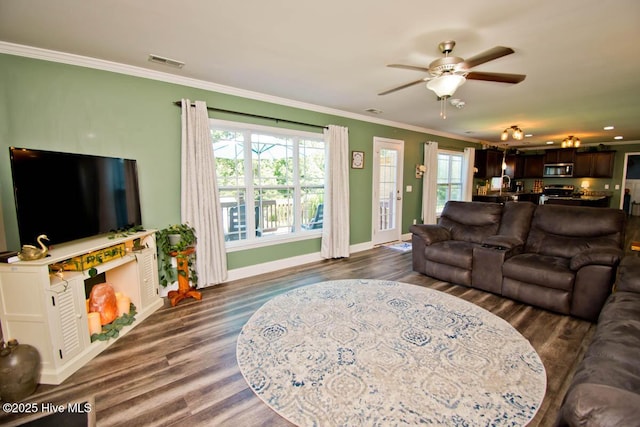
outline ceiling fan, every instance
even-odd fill
[[[398,64],[390,64],[386,66],[390,67],[427,72],[428,76],[379,93],[379,95],[385,95],[420,83],[427,82],[427,88],[435,92],[438,98],[448,98],[467,80],[478,80],[491,81],[503,83],[516,84],[524,80],[527,75],[519,74],[471,71],[472,68],[495,59],[514,53],[513,49],[506,47],[498,46],[465,60],[459,57],[449,55],[455,46],[455,41],[443,41],[438,46],[444,57],[432,61],[428,67]]]

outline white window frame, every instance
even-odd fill
[[[451,180],[451,172],[452,168],[450,166],[449,170],[448,183],[447,181],[448,188],[447,192],[448,196],[447,201],[452,200],[462,200],[464,196],[463,195],[462,191],[464,180],[464,171],[462,165],[464,165],[464,152],[442,149],[438,149],[438,155],[445,155],[449,156],[449,163],[451,166],[451,157],[453,156],[460,157],[461,165],[461,174],[459,183],[461,188],[460,193],[460,199],[451,199],[451,185],[455,183]],[[442,212],[442,209],[438,209],[436,206],[436,214],[439,218]],[[437,187],[443,184],[437,182],[435,187],[439,188]]]
[[[209,119],[209,127],[213,130],[224,130],[245,133],[245,141],[250,142],[244,146],[245,172],[245,184],[247,205],[254,205],[255,188],[253,182],[253,173],[251,165],[251,157],[250,136],[251,132],[257,132],[293,138],[296,142],[300,139],[311,139],[324,141],[323,133],[310,132],[231,121],[215,119]],[[256,237],[247,232],[247,239],[228,241],[224,242],[228,253],[251,248],[256,248],[285,243],[319,238],[322,234],[322,229],[300,231],[300,224],[296,223],[296,231],[286,234]],[[299,144],[293,143],[294,198],[297,202],[297,209],[301,210],[300,202],[301,196],[301,185],[299,179]],[[254,215],[247,215],[247,229],[255,229]],[[301,212],[295,214],[300,216]]]

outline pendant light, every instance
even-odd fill
[[[572,136],[574,135],[570,135],[562,141],[561,146],[563,148],[567,148],[574,147],[576,148],[580,146],[581,142],[579,138]]]
[[[524,138],[524,134],[522,130],[518,126],[514,125],[509,128],[505,129],[502,133],[500,138],[502,142],[507,140],[509,135],[509,131],[513,132],[512,133],[512,138],[515,140],[521,140]]]

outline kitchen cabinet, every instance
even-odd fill
[[[591,152],[580,152],[576,153],[574,168],[574,177],[610,178],[613,176],[613,172],[615,155],[615,151],[595,151]]]
[[[538,154],[536,155],[531,155],[523,156],[523,168],[522,175],[515,176],[517,178],[542,178],[543,173],[545,154]]]
[[[503,152],[499,150],[488,149],[486,150],[476,150],[475,155],[475,160],[474,165],[479,171],[474,175],[477,178],[487,179],[493,177],[498,177],[502,175],[502,168]]]
[[[563,149],[550,149],[545,151],[544,159],[544,163],[550,164],[561,163],[575,163],[576,148],[565,148]]]
[[[505,174],[512,178],[522,178],[524,167],[524,159],[522,155],[508,154],[505,159],[506,167]]]

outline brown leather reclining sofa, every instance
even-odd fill
[[[600,314],[595,334],[570,384],[557,418],[556,426],[565,427],[637,427],[640,423],[640,367],[637,362],[640,358],[640,257],[632,255],[624,258],[621,262],[614,292],[607,300]]]
[[[413,249],[413,270],[441,280],[477,288],[556,312],[595,321],[612,289],[618,264],[623,255],[624,234],[626,215],[622,210],[558,205],[537,205],[527,202],[508,202],[503,205],[494,203],[449,201],[445,206],[437,225],[411,225]]]
[[[640,358],[640,258],[634,255],[625,257],[620,264],[614,293],[608,298],[598,320],[598,325],[592,341],[577,369],[560,409],[555,426],[610,427],[635,427],[640,425],[640,368],[637,363]]]

